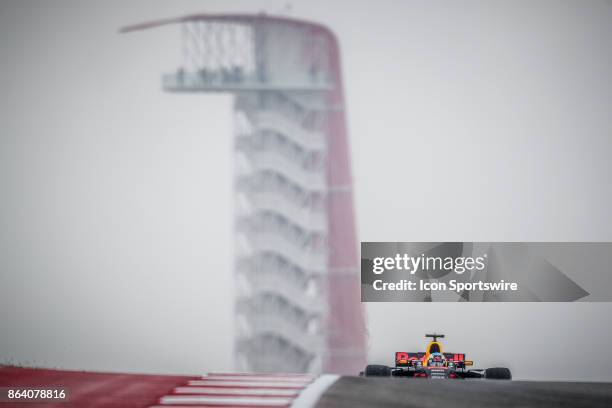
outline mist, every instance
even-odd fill
[[[225,94],[174,95],[161,91],[160,74],[176,69],[180,51],[176,26],[130,34],[117,33],[126,24],[196,12],[264,12],[314,20],[328,25],[339,37],[342,53],[359,236],[362,241],[612,241],[612,121],[612,4],[608,1],[407,1],[352,2],[212,1],[49,2],[0,1],[0,226],[0,362],[73,369],[190,374],[233,369],[233,303],[232,98]],[[366,304],[370,362],[391,363],[394,352],[422,350],[425,331],[445,332],[448,351],[465,352],[478,366],[507,365],[517,378],[546,379],[612,380],[612,357],[603,351],[612,340],[609,303],[475,304],[437,303]],[[579,356],[580,362],[567,371],[567,356]]]

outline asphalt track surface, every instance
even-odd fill
[[[612,408],[612,383],[561,382],[483,380],[438,380],[383,378],[342,377],[323,394],[315,408],[384,407],[452,408],[507,407],[535,408],[546,407],[598,407]]]

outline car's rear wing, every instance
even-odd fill
[[[446,359],[450,361],[457,362],[464,362],[465,360],[465,354],[463,353],[443,353]]]
[[[422,361],[425,356],[425,352],[395,352],[395,366],[400,367],[412,366],[415,360]],[[448,361],[452,362],[459,366],[471,365],[470,361],[466,360],[466,355],[463,353],[443,353],[445,357]]]
[[[426,354],[422,352],[395,352],[395,363],[397,367],[407,366],[411,365],[411,361],[418,360],[422,360]]]

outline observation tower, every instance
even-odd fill
[[[241,14],[198,14],[130,26],[121,31],[127,32],[171,24],[180,25],[183,62],[176,70],[163,76],[163,89],[169,92],[221,92],[234,94],[235,216],[236,340],[235,345],[237,370],[271,372],[275,371],[357,373],[365,366],[365,327],[359,291],[359,270],[351,174],[338,43],[333,33],[323,25],[287,18]]]

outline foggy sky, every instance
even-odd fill
[[[121,36],[116,29],[130,23],[197,12],[265,12],[315,20],[329,25],[338,35],[342,51],[359,236],[362,241],[612,241],[612,4],[608,1],[421,1],[333,2],[231,1],[1,1],[0,11],[0,361],[79,369],[171,373],[192,373],[232,369],[232,136],[231,97],[220,95],[174,95],[161,92],[160,73],[177,68],[179,37],[176,26]],[[566,378],[612,380],[612,357],[605,351],[612,340],[609,303],[525,304],[407,304],[367,304],[370,360],[390,364],[394,351],[422,349],[426,330],[446,332],[449,351],[465,352],[480,366],[506,364],[520,378]],[[580,357],[570,372],[561,356]]]

